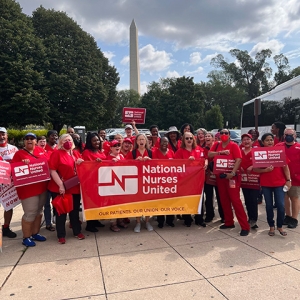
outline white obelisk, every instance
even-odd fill
[[[140,94],[140,76],[139,61],[138,40],[138,31],[135,23],[133,19],[132,22],[130,26],[130,89],[134,90]]]

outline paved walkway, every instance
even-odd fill
[[[248,237],[239,237],[240,228],[236,222],[236,228],[229,230],[218,230],[220,223],[216,220],[205,228],[194,226],[187,228],[182,225],[182,221],[177,221],[175,228],[166,227],[159,229],[153,220],[154,232],[148,232],[143,228],[140,234],[133,233],[134,221],[132,220],[129,228],[116,233],[109,231],[109,223],[96,234],[83,231],[86,236],[85,240],[79,241],[72,236],[71,230],[67,231],[67,242],[64,246],[57,243],[56,233],[47,231],[44,227],[40,230],[49,240],[27,249],[21,245],[22,235],[20,225],[22,210],[20,206],[15,209],[12,226],[18,235],[16,239],[3,238],[3,252],[0,256],[0,299],[44,299],[97,299],[101,300],[148,299],[270,299],[300,299],[300,228],[288,230],[288,237],[281,237],[277,231],[275,237],[269,237],[264,209],[264,205],[259,205],[259,229],[251,231]],[[4,215],[1,207],[0,216]]]

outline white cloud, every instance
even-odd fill
[[[179,78],[180,76],[180,75],[177,71],[173,70],[175,71],[168,71],[166,75],[167,78]]]
[[[277,54],[281,53],[282,49],[283,49],[284,45],[283,43],[275,39],[272,40],[264,42],[260,42],[255,45],[251,50],[249,54],[252,56],[254,56],[259,52],[262,50],[266,49],[270,49],[272,52],[272,56]]]
[[[141,71],[156,72],[158,72],[164,70],[169,67],[172,63],[171,56],[172,58],[172,54],[165,51],[159,51],[154,48],[151,44],[149,44],[139,50],[140,58],[140,67]]]
[[[103,51],[104,56],[109,60],[109,63],[113,65],[112,58],[116,56],[115,55],[112,51]]]
[[[197,75],[202,73],[204,69],[202,68],[204,67],[198,67],[196,70],[192,71],[185,71],[185,74],[189,76],[192,75]]]
[[[291,51],[289,51],[283,54],[290,60],[293,59],[300,57],[300,48],[296,49]]]
[[[200,63],[201,61],[201,53],[199,52],[194,52],[190,54],[190,65],[196,65]]]
[[[149,83],[145,81],[144,81],[140,83],[140,94],[142,95],[146,93],[147,93],[148,90],[147,87]]]
[[[125,56],[121,61],[120,63],[123,65],[129,65],[129,56]]]

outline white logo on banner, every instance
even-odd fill
[[[29,173],[29,168],[26,164],[25,166],[21,166],[17,167],[14,168],[15,176],[18,177],[25,176],[23,175],[28,175]]]
[[[125,117],[128,118],[133,118],[134,116],[134,115],[133,111],[126,111],[125,113]]]
[[[255,161],[256,160],[263,160],[267,159],[267,151],[256,151],[258,152],[254,152]]]
[[[228,162],[227,159],[217,159],[216,163],[216,167],[224,168],[228,168],[227,167]]]
[[[100,185],[98,189],[99,196],[120,195],[124,195],[137,194],[138,190],[138,168],[135,166],[112,166],[110,167],[103,167],[99,168],[98,173],[98,181]]]

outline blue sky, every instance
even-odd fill
[[[129,29],[132,19],[135,20],[139,33],[140,71],[141,75],[141,93],[146,92],[148,84],[161,78],[187,76],[194,77],[194,82],[207,81],[207,74],[213,69],[209,62],[215,55],[221,54],[231,62],[233,58],[229,55],[229,50],[235,48],[248,51],[253,56],[260,50],[268,48],[272,50],[272,56],[283,52],[288,58],[292,69],[300,65],[300,0],[166,0],[43,0],[18,0],[25,14],[31,15],[33,10],[41,5],[45,7],[64,11],[78,23],[84,30],[93,35],[99,47],[119,73],[120,77],[119,89],[129,89]],[[276,70],[270,59],[274,74]]]

